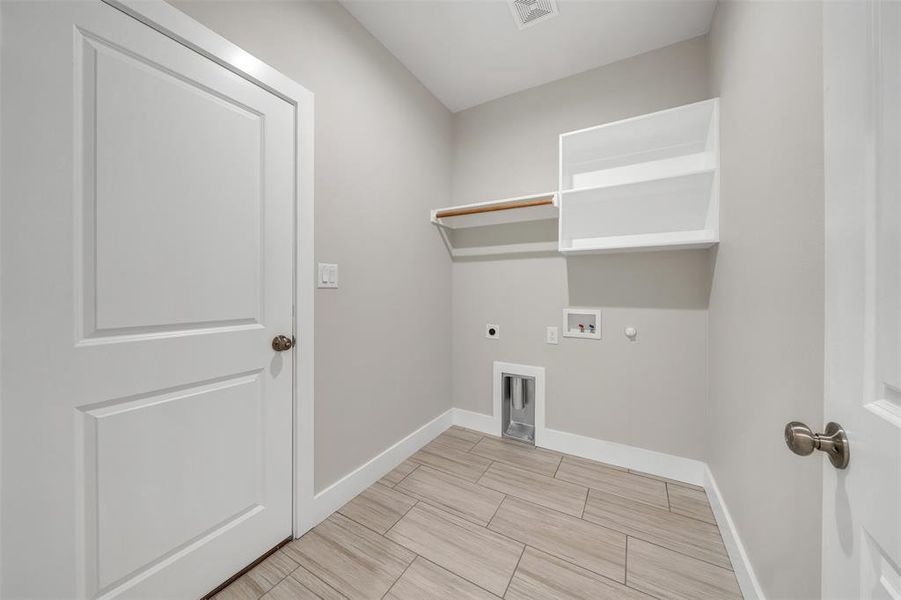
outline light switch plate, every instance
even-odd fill
[[[338,264],[318,263],[318,280],[317,282],[318,288],[329,289],[334,289],[338,288]]]
[[[559,344],[559,340],[558,329],[557,327],[547,327],[546,336],[546,340],[548,344]]]

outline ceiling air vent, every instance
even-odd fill
[[[553,17],[559,14],[556,0],[508,0],[515,21],[519,29],[523,29],[545,20]]]

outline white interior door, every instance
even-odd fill
[[[823,592],[826,598],[901,600],[901,145],[901,3],[860,1],[824,4],[824,37],[826,180],[826,417],[846,427],[851,449],[849,469],[841,471],[824,467]]]
[[[290,104],[121,11],[99,1],[2,3],[2,543],[2,597],[87,597],[196,598],[292,534],[292,352],[274,352],[272,337],[292,332],[295,121]]]

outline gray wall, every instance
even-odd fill
[[[721,98],[721,233],[709,309],[710,345],[711,448],[708,459],[767,597],[793,599],[820,597],[821,473],[822,460],[801,459],[788,453],[780,433],[786,421],[797,419],[819,428],[823,423],[824,240],[821,9],[819,3],[720,2],[710,35],[711,87]]]
[[[315,227],[317,261],[339,263],[340,289],[316,291],[315,484],[318,492],[450,407],[450,265],[446,250],[427,218],[429,209],[450,204],[451,114],[395,59],[336,2],[175,2],[178,8],[316,93],[315,132]]]
[[[544,366],[547,371],[547,427],[698,459],[705,458],[707,315],[709,264],[706,250],[564,258],[558,255],[498,260],[455,261],[453,268],[453,406],[490,415],[492,362],[498,360]],[[556,190],[559,133],[708,98],[706,38],[697,38],[477,106],[454,115],[453,203],[458,204]],[[567,306],[595,306],[603,309],[602,341],[561,338],[559,346],[545,344],[545,327],[562,325],[562,309]],[[484,326],[488,321],[500,324],[501,340],[485,339]],[[632,344],[622,333],[627,325],[639,329],[638,341]]]
[[[779,432],[788,419],[822,424],[823,242],[820,10],[817,4],[720,2],[709,38],[691,40],[485,104],[452,116],[337,3],[176,2],[179,8],[316,92],[316,259],[341,265],[341,289],[317,291],[316,486],[318,491],[451,406],[491,413],[491,364],[494,359],[546,366],[548,372],[548,427],[709,461],[766,593],[771,598],[815,598],[819,592],[821,461],[795,459],[784,449]],[[426,216],[428,208],[552,190],[556,187],[558,133],[716,96],[722,97],[722,242],[717,250],[566,258],[556,255],[450,262]],[[557,346],[544,344],[545,326],[561,324],[561,309],[568,305],[600,306],[604,311],[602,341],[565,339]],[[501,341],[485,340],[482,327],[488,321],[501,324]],[[621,333],[626,325],[639,328],[639,341],[631,344]],[[795,552],[798,538],[811,551]]]

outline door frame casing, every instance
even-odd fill
[[[123,12],[284,100],[294,108],[295,125],[294,206],[294,335],[297,341],[294,347],[293,418],[293,536],[298,537],[313,527],[314,474],[314,283],[316,275],[314,251],[314,136],[314,96],[312,92],[162,0],[101,0],[107,4]]]

